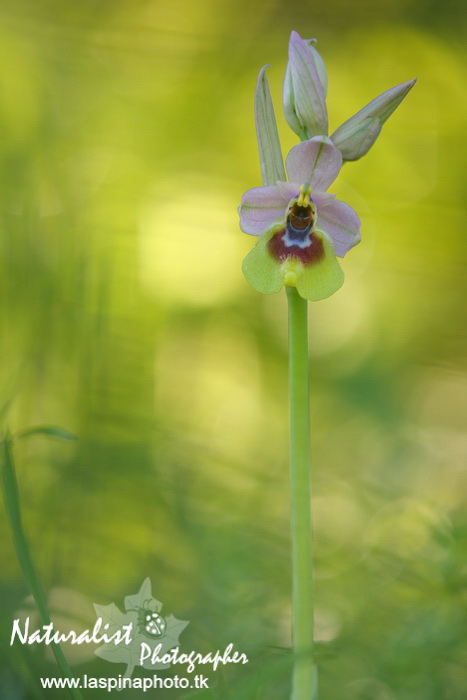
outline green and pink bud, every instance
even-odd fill
[[[318,135],[328,135],[328,122],[326,102],[327,86],[327,78],[324,63],[320,55],[313,45],[315,40],[303,40],[296,31],[292,31],[289,43],[289,59],[286,71],[283,89],[283,106],[287,122],[294,132],[303,140]]]
[[[381,94],[339,127],[331,136],[332,141],[340,150],[345,161],[354,161],[366,154],[373,144],[378,136],[384,123],[399,105],[416,82],[415,79],[399,85]]]

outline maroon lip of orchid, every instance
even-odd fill
[[[322,240],[315,233],[314,226],[316,219],[316,207],[310,200],[311,188],[307,185],[301,185],[299,198],[292,201],[286,219],[285,227],[276,231],[268,241],[267,248],[269,253],[280,263],[286,263],[289,258],[295,258],[305,267],[315,264],[322,260],[325,254]]]

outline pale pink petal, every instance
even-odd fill
[[[326,192],[320,192],[316,191],[312,192],[311,199],[315,203],[317,207],[323,208],[325,206],[329,203],[335,200],[336,196],[335,194]]]
[[[299,185],[295,183],[289,182],[278,181],[277,185],[281,191],[282,194],[287,203],[291,200],[298,197],[300,189]]]
[[[337,256],[342,257],[361,240],[360,235],[360,222],[359,218],[353,209],[345,203],[339,200],[332,198],[327,194],[323,193],[313,193],[312,197],[317,207],[318,214],[317,221],[317,229],[323,231],[330,236],[334,244],[335,251]]]
[[[277,185],[253,188],[249,190],[243,195],[241,203],[238,210],[240,217],[240,227],[243,232],[252,235],[261,235],[269,229],[271,225],[279,220],[285,220],[285,214],[289,199],[281,190]]]
[[[327,136],[316,136],[293,147],[287,156],[286,164],[289,180],[300,185],[306,183],[311,185],[312,189],[324,192],[336,178],[342,166],[342,156],[339,150]]]

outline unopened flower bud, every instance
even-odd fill
[[[283,89],[283,104],[286,120],[295,133],[303,140],[318,135],[328,135],[328,123],[326,103],[325,99],[327,91],[327,78],[323,60],[313,45],[314,40],[303,40],[296,31],[292,31],[289,43],[289,60],[286,71]]]
[[[403,83],[381,94],[339,127],[331,136],[332,141],[340,150],[344,160],[354,161],[366,154],[377,138],[384,123],[398,106],[416,82],[416,79]]]

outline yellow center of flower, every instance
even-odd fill
[[[298,206],[303,207],[307,207],[310,202],[310,197],[312,190],[311,186],[308,184],[302,184],[300,187],[300,193],[297,202]]]

